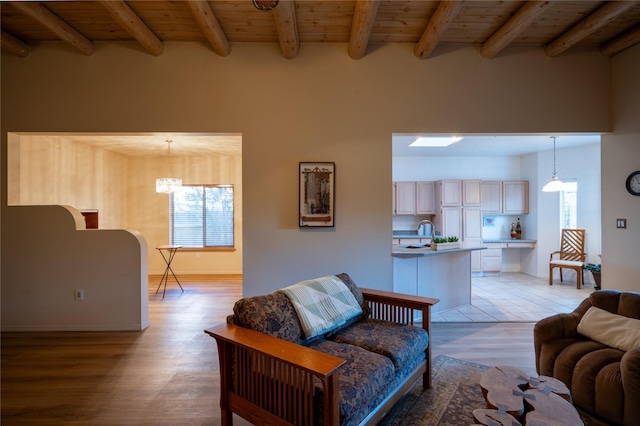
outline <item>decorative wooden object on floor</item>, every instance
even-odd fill
[[[543,376],[535,378],[514,367],[501,366],[487,370],[480,379],[480,385],[484,396],[487,402],[487,409],[476,409],[473,413],[475,423],[484,425],[499,424],[523,425],[570,426],[581,426],[583,423],[577,411],[572,405],[570,392],[562,382],[554,378]]]

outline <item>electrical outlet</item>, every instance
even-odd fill
[[[74,291],[74,299],[80,301],[84,300],[84,290],[82,289],[77,289],[75,290]]]

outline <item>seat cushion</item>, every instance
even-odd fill
[[[560,352],[555,362],[552,376],[560,380],[573,392],[572,386],[573,382],[573,378],[577,364],[584,356],[594,351],[607,348],[606,345],[590,340],[586,340],[584,341],[580,341],[568,346]]]
[[[358,425],[378,404],[380,395],[384,393],[394,378],[394,368],[392,362],[384,356],[368,351],[356,346],[325,340],[317,340],[309,345],[309,347],[346,360],[336,371],[339,381],[339,399],[341,426]],[[316,404],[320,414],[322,409],[322,394],[319,390]]]
[[[414,359],[423,355],[428,345],[428,333],[421,328],[409,325],[403,325],[375,319],[365,319],[343,329],[328,338],[334,341],[354,345],[385,356],[393,362],[394,368],[398,370],[408,364]]]
[[[604,348],[584,354],[577,362],[574,369],[571,388],[574,404],[591,414],[601,416],[599,408],[616,408],[614,418],[622,419],[623,398],[622,383],[620,373],[620,361],[624,353],[618,350],[610,348]]]
[[[561,267],[574,268],[581,268],[583,264],[584,263],[580,261],[560,260],[554,260],[549,263],[552,265]]]

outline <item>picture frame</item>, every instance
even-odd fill
[[[333,227],[335,222],[335,162],[299,162],[299,227]]]
[[[486,227],[495,227],[495,217],[484,217],[483,226]]]

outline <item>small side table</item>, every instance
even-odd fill
[[[171,264],[176,253],[179,249],[183,247],[182,245],[163,245],[155,247],[162,256],[166,264],[166,268],[156,291],[156,295],[158,292],[160,287],[164,281],[163,300],[166,292],[166,287],[168,279],[169,272],[171,273],[183,292],[185,292],[171,267]],[[165,255],[164,250],[168,253]]]

